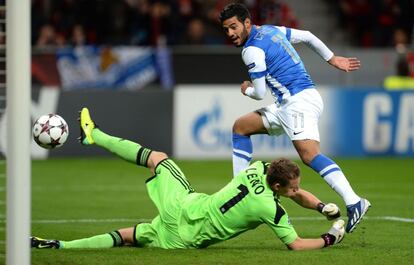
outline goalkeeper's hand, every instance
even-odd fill
[[[327,220],[332,220],[336,219],[340,217],[340,211],[339,207],[335,204],[333,203],[329,203],[325,205],[324,203],[319,203],[317,208],[319,212],[326,216]]]
[[[324,248],[325,247],[336,244],[341,242],[344,237],[345,231],[344,224],[345,226],[345,221],[341,219],[335,221],[330,229],[327,233],[321,235],[322,238],[325,242]]]

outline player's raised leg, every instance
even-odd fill
[[[267,133],[267,132],[264,126],[262,118],[260,114],[256,112],[252,112],[245,115],[236,120],[233,126],[232,147],[233,145],[233,176],[236,176],[239,172],[248,167],[252,157],[253,150],[252,146],[252,142],[250,136],[255,134],[262,133]]]
[[[295,147],[303,162],[319,174],[328,184],[328,185],[340,195],[344,201],[347,207],[348,222],[346,228],[346,232],[350,233],[354,230],[356,226],[361,220],[368,210],[371,205],[368,200],[360,197],[356,194],[339,166],[331,159],[320,152],[319,142],[312,140],[294,140],[293,142]]]
[[[139,144],[125,139],[112,136],[105,133],[101,130],[95,126],[95,124],[91,118],[89,112],[88,108],[83,108],[80,113],[80,119],[81,135],[79,139],[83,145],[88,145],[95,144],[102,147],[129,162],[138,164],[139,165],[147,167],[149,158],[152,150],[143,147]]]

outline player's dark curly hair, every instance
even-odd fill
[[[290,160],[285,158],[279,158],[281,159],[274,160],[268,168],[267,171],[267,181],[270,186],[272,186],[276,183],[279,183],[282,187],[286,187],[289,184],[290,180],[298,178],[300,175],[300,170],[297,164]]]
[[[226,20],[235,16],[237,17],[237,18],[240,22],[244,22],[246,18],[252,19],[249,11],[246,6],[240,3],[231,3],[224,7],[222,11],[220,12],[219,19],[221,23],[221,24]]]

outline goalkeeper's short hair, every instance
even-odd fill
[[[279,158],[281,159],[274,160],[270,165],[267,170],[267,176],[266,178],[269,185],[272,186],[276,183],[278,183],[283,187],[285,187],[289,184],[290,180],[297,179],[300,175],[300,170],[297,164],[294,162],[288,159],[284,158]]]

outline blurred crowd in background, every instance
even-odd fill
[[[227,43],[218,21],[218,14],[222,8],[233,0],[110,0],[32,0],[32,41],[34,46],[40,47],[50,45],[60,46],[67,45],[99,44],[154,45],[161,43],[172,45],[186,44],[214,45]],[[354,46],[371,47],[391,47],[397,42],[411,43],[413,24],[413,0],[351,0],[327,1],[337,13],[338,25],[351,36]],[[287,0],[246,0],[242,2],[250,9],[255,24],[273,24],[301,28],[300,18],[295,16]],[[304,1],[304,5],[312,3]]]
[[[224,33],[218,20],[218,16],[223,7],[232,2],[242,2],[250,9],[254,24],[270,24],[302,29],[313,30],[296,15],[292,6],[303,9],[308,5],[312,5],[312,1],[294,2],[287,0],[246,0],[242,1],[230,0],[32,0],[32,47],[39,49],[53,47],[71,47],[87,45],[107,45],[111,46],[128,45],[137,46],[212,45],[230,45]],[[337,19],[336,29],[346,36],[346,43],[338,42],[334,45],[348,45],[365,48],[380,47],[393,48],[398,53],[399,59],[395,68],[397,75],[414,77],[413,29],[414,15],[414,0],[341,0],[337,1],[323,0],[327,6]],[[0,41],[4,43],[4,39],[0,34]]]
[[[397,43],[403,43],[407,44],[412,41],[414,14],[414,1],[410,0],[341,0],[339,1],[329,1],[337,7],[341,27],[347,30],[353,38],[355,45],[365,47],[387,47],[392,46]]]
[[[125,45],[156,45],[164,43],[170,45],[188,44],[205,45],[226,44],[226,40],[218,21],[218,14],[223,7],[233,1],[225,0],[174,0],[170,1],[156,0],[117,0],[111,1],[94,0],[32,0],[32,42],[34,46],[40,47],[50,45],[60,46],[67,45],[100,44]],[[281,24],[293,27],[298,26],[297,20],[289,8],[283,1],[275,0],[252,0],[244,2],[250,9],[257,23]]]
[[[366,48],[375,47],[392,47],[398,55],[398,60],[395,67],[395,72],[396,76],[409,76],[414,79],[414,51],[413,53],[414,35],[413,27],[414,19],[414,0],[341,0],[339,1],[326,1],[334,6],[339,18],[339,26],[348,33],[351,38],[351,42],[354,46]],[[412,79],[409,86],[412,86]]]

